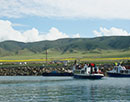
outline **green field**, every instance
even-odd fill
[[[104,37],[88,38],[72,38],[60,39],[53,41],[43,41],[28,43],[19,42],[15,41],[8,41],[0,42],[0,59],[2,63],[2,60],[12,60],[13,63],[13,60],[40,61],[45,61],[46,57],[46,49],[48,52],[48,61],[57,60],[75,60],[90,61],[94,61],[99,62],[97,61],[103,62],[105,59],[105,61],[118,60],[128,60],[130,57],[130,36],[112,36],[108,37]]]
[[[94,60],[97,58],[119,58],[130,57],[130,50],[101,50],[95,49],[97,50],[87,51],[82,51],[78,52],[80,51],[76,51],[73,53],[67,52],[63,54],[61,52],[53,51],[48,51],[48,56],[47,54],[48,59],[58,60],[58,59],[73,58],[78,58],[76,59],[85,58],[92,58]],[[22,55],[24,54],[20,55],[6,56],[4,56],[0,57],[0,60],[20,60],[35,59],[44,59],[46,58],[46,54],[44,53],[37,53],[39,54],[34,54]]]

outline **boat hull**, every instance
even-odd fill
[[[69,73],[65,72],[67,73],[44,73],[41,75],[46,76],[73,76],[73,73]]]
[[[117,73],[113,73],[107,72],[107,75],[110,77],[130,77],[130,74],[125,74]]]
[[[101,75],[95,75],[89,74],[91,75],[74,75],[74,78],[79,79],[100,79],[105,76]]]

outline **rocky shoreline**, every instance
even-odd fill
[[[72,64],[68,65],[62,65],[56,64],[58,65],[50,65],[44,66],[46,65],[38,66],[34,65],[34,66],[27,65],[21,66],[22,65],[14,66],[9,65],[6,67],[2,66],[1,68],[0,66],[0,76],[42,76],[44,72],[45,74],[48,73],[54,72],[59,73],[72,73],[73,66]],[[104,74],[106,76],[107,76],[106,72],[110,70],[112,70],[113,66],[112,64],[99,64],[101,65],[97,65]],[[124,64],[125,67],[130,67],[130,65]]]
[[[63,66],[65,65],[61,66],[58,65],[52,66],[53,65],[49,66],[50,65],[44,66],[31,66],[25,65],[27,66],[20,66],[10,67],[12,66],[8,67],[1,67],[0,70],[0,76],[42,76],[44,72],[45,73],[49,73],[53,72],[60,73],[72,73],[72,68],[73,70],[72,66],[74,65]],[[112,69],[112,65],[104,64],[102,65],[98,65],[98,66],[102,71],[104,74],[105,75],[106,75],[106,71],[107,71]]]
[[[59,68],[55,67],[57,68],[50,67],[46,67],[32,66],[20,66],[18,67],[14,67],[4,68],[0,68],[0,76],[40,76],[44,74],[42,73],[49,73],[53,71],[55,71],[59,73],[61,73],[70,72],[71,74],[71,69],[70,68],[62,67],[57,67]]]

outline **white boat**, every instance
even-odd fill
[[[77,69],[75,64],[73,67],[73,77],[77,79],[102,79],[100,78],[104,77],[103,73],[101,73],[101,72],[96,66],[96,71],[95,68],[95,67],[90,66],[89,68],[86,64],[85,64],[83,68],[81,69]]]
[[[126,69],[124,66],[118,65],[120,66],[114,66],[113,70],[107,72],[107,75],[110,77],[130,77],[130,69]]]

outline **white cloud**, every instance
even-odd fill
[[[16,23],[12,23],[14,24],[10,24],[14,27],[16,26],[23,27],[28,27],[28,25],[20,24]]]
[[[45,37],[46,40],[52,40],[62,38],[68,38],[69,36],[67,34],[60,32],[57,28],[53,27],[49,30],[49,32]]]
[[[34,16],[51,17],[65,17],[74,18],[72,17],[79,18],[106,18],[104,19],[111,18],[126,19],[130,19],[130,8],[129,3],[130,5],[130,0],[0,0],[0,17],[21,17],[26,15],[30,16]]]
[[[0,21],[0,41],[11,40],[26,42],[31,42],[45,40],[54,40],[62,38],[67,38],[71,36],[69,36],[65,33],[59,31],[57,28],[53,27],[49,30],[49,32],[44,34],[40,34],[38,30],[35,28],[33,28],[29,30],[22,32],[16,30],[11,26],[13,25],[10,21],[6,20],[7,21],[1,20]],[[78,36],[80,36],[79,34]]]
[[[113,27],[109,29],[100,27],[100,31],[99,32],[95,30],[92,32],[97,36],[130,36],[130,33],[129,33],[126,31],[125,30]]]
[[[18,41],[24,40],[24,38],[20,32],[13,29],[11,25],[11,22],[7,21],[0,20],[0,41],[9,40],[20,40]]]

